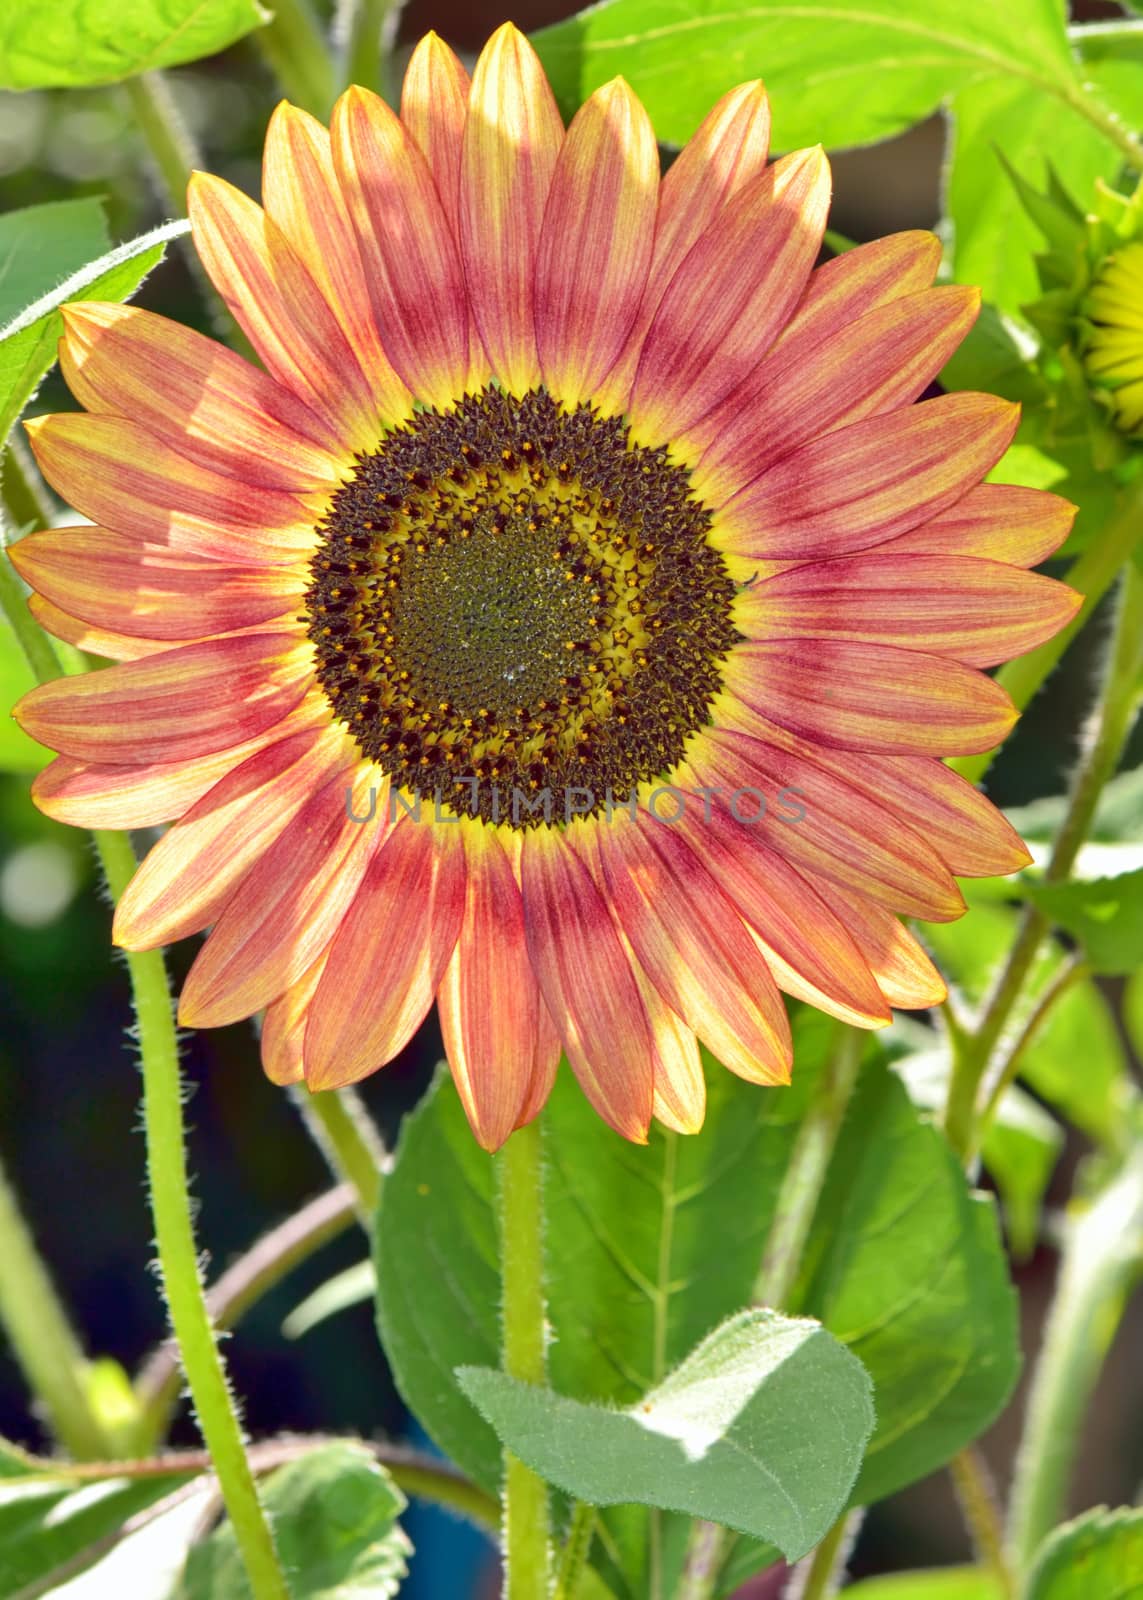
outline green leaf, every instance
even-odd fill
[[[653,1130],[648,1147],[636,1149],[602,1126],[567,1071],[560,1074],[546,1114],[551,1386],[566,1396],[630,1407],[719,1323],[752,1300],[754,1283],[787,1162],[832,1029],[827,1020],[807,1010],[796,1019],[794,1085],[782,1090],[758,1089],[717,1068],[710,1074],[707,1124],[691,1139]],[[972,1195],[939,1132],[921,1121],[898,1080],[875,1058],[866,1070],[843,1130],[811,1238],[796,1304],[851,1347],[875,1381],[878,1421],[858,1486],[858,1499],[875,1499],[933,1470],[986,1426],[1008,1397],[1018,1366],[1014,1304],[991,1202]],[[500,1474],[498,1441],[452,1379],[454,1367],[497,1364],[499,1283],[490,1161],[475,1144],[451,1084],[443,1078],[404,1126],[394,1170],[386,1181],[376,1229],[379,1326],[399,1389],[441,1448],[481,1484],[495,1492]],[[630,1513],[625,1526],[608,1518],[630,1595],[647,1592],[638,1570],[647,1513]]]
[[[1008,0],[1003,6],[967,5],[961,0],[866,0],[858,9],[830,0],[769,0],[765,6],[716,0],[607,0],[536,34],[535,43],[563,106],[569,110],[614,75],[622,73],[645,102],[661,139],[683,142],[719,95],[752,74],[764,75],[773,105],[775,146],[781,150],[820,142],[833,147],[866,143],[889,137],[927,116],[952,92],[982,76],[1009,73],[1060,92],[1075,81],[1075,71],[1057,0]]]
[[[189,223],[177,220],[163,225],[90,261],[39,298],[27,304],[0,328],[0,450],[4,446],[10,430],[54,362],[62,325],[59,308],[72,300],[127,301],[151,271],[163,258],[168,241],[189,231]],[[54,209],[46,206],[33,211]],[[32,212],[16,214],[29,217]]]
[[[1054,923],[1075,937],[1096,972],[1109,975],[1128,974],[1143,963],[1143,873],[1142,869],[1115,877],[1083,882],[1047,884],[1030,881],[1026,886],[1028,895]]]
[[[0,328],[43,293],[45,284],[56,284],[110,247],[103,202],[97,197],[88,197],[33,206],[0,214]]]
[[[545,1479],[587,1503],[604,1506],[637,1502],[712,1520],[778,1546],[790,1561],[799,1559],[820,1541],[845,1506],[873,1421],[870,1382],[860,1363],[813,1321],[757,1310],[743,1312],[714,1331],[659,1385],[625,1412],[576,1401],[485,1368],[463,1367],[457,1375],[464,1390],[493,1425],[502,1441]]]
[[[0,1450],[0,1594],[13,1597],[27,1587],[42,1582],[66,1564],[75,1563],[78,1570],[102,1553],[102,1542],[136,1514],[171,1493],[185,1478],[170,1477],[135,1480],[113,1477],[83,1484],[46,1470],[44,1464],[6,1445]]]
[[[26,0],[5,8],[0,27],[0,90],[84,86],[115,82],[143,72],[182,64],[219,52],[270,19],[257,0]]]
[[[289,1579],[292,1600],[389,1600],[403,1581],[412,1547],[396,1520],[407,1503],[379,1462],[366,1450],[345,1442],[319,1448],[273,1473],[263,1485],[263,1500],[272,1522],[278,1552]],[[249,1589],[231,1525],[227,1522],[192,1550],[173,1600],[249,1600]]]
[[[305,1298],[283,1321],[282,1332],[288,1339],[297,1339],[330,1317],[349,1307],[370,1299],[376,1292],[376,1274],[371,1260],[364,1260],[334,1275]]]
[[[1005,1600],[1004,1591],[996,1579],[985,1570],[973,1566],[907,1572],[867,1580],[845,1588],[839,1600]]]
[[[984,304],[975,324],[941,374],[941,384],[948,390],[982,390],[1025,403],[1036,402],[1044,392],[1044,385],[1033,369],[1039,344],[1026,329],[992,305]]]
[[[52,758],[53,753],[28,736],[10,716],[10,707],[37,683],[12,627],[5,617],[0,614],[0,771],[31,773],[38,771]],[[0,550],[0,560],[7,559]]]
[[[1143,837],[1143,764],[1134,770],[1117,775],[1105,787],[1100,797],[1093,822],[1087,836],[1089,841],[1107,843],[1133,842],[1136,848]],[[1013,826],[1027,841],[1050,843],[1061,826],[1069,805],[1068,796],[1063,794],[1042,798],[1022,807],[1008,810],[1006,814]]]
[[[1054,1530],[1040,1547],[1021,1600],[1114,1600],[1140,1600],[1143,1595],[1143,1510],[1125,1507],[1110,1511],[1101,1506]]]
[[[951,155],[946,169],[944,210],[951,223],[953,268],[957,281],[981,286],[986,299],[1010,314],[1036,298],[1040,287],[1033,258],[1046,247],[1043,235],[1021,206],[1001,161],[998,150],[1033,188],[1042,190],[1047,182],[1046,151],[1065,188],[1083,204],[1097,178],[1112,178],[1123,158],[1103,135],[1078,113],[1016,73],[1010,77],[989,77],[957,88],[952,99]],[[976,7],[963,7],[966,22],[980,15]]]

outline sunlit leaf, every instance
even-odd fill
[[[1054,1530],[1039,1550],[1025,1590],[1025,1600],[1113,1600],[1139,1600],[1143,1593],[1143,1510],[1125,1507],[1110,1511],[1101,1506]]]
[[[891,1576],[874,1578],[849,1586],[842,1590],[839,1600],[1005,1600],[1004,1592],[998,1580],[984,1569],[971,1567],[952,1568],[898,1573]]]
[[[1119,876],[1091,881],[1048,884],[1031,882],[1026,886],[1029,896],[1055,924],[1073,936],[1096,971],[1105,974],[1128,974],[1143,963],[1143,869]]]

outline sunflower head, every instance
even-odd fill
[[[327,128],[287,105],[270,121],[260,206],[220,180],[196,174],[188,196],[195,246],[262,365],[139,309],[71,306],[60,359],[84,412],[38,419],[32,443],[45,474],[89,524],[31,535],[11,551],[45,626],[118,664],[34,690],[18,708],[24,727],[61,754],[35,785],[42,809],[81,826],[170,826],[119,903],[113,933],[132,949],[211,929],[180,998],[184,1023],[216,1026],[263,1010],[262,1061],[273,1080],[325,1088],[358,1080],[401,1052],[435,1001],[451,1068],[477,1137],[492,1148],[541,1109],[563,1056],[605,1120],[640,1141],[652,1117],[685,1132],[702,1124],[705,1088],[699,1041],[729,1069],[763,1086],[789,1081],[792,1039],[780,989],[863,1027],[943,999],[944,984],[902,916],[948,920],[964,909],[954,876],[1006,873],[1028,858],[1006,821],[941,758],[992,747],[1014,722],[1011,701],[981,669],[1033,647],[1074,615],[1077,596],[1029,570],[1062,541],[1072,509],[1049,494],[982,482],[1012,440],[1017,408],[981,393],[917,401],[974,322],[980,298],[971,288],[933,286],[941,249],[928,233],[877,240],[819,265],[831,180],[820,148],[768,160],[769,109],[759,82],[730,90],[663,176],[648,114],[620,79],[596,91],[565,127],[534,50],[505,24],[469,74],[434,35],[413,52],[398,113],[359,88],[343,95]]]

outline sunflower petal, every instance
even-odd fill
[[[324,952],[303,975],[266,1007],[260,1038],[260,1053],[264,1072],[271,1082],[283,1086],[302,1081],[304,1074],[303,1045],[310,1004],[324,971],[326,956]]]
[[[94,672],[56,680],[32,689],[12,712],[24,730],[50,748],[82,759],[130,764],[198,757],[254,737],[281,721],[300,702],[313,676],[309,653],[293,635],[260,633],[199,642]]]
[[[196,171],[189,180],[187,201],[195,248],[214,285],[273,377],[327,422],[352,451],[375,445],[379,418],[377,399],[356,355],[324,295],[280,227],[254,201],[221,179]]]
[[[179,1001],[179,1021],[191,1027],[220,1026],[254,1014],[295,984],[326,949],[351,904],[383,829],[389,786],[359,760],[342,770],[310,798],[237,887],[191,967]],[[378,816],[368,823],[355,820],[369,814],[371,788]]]
[[[713,509],[797,447],[842,427],[911,403],[937,375],[970,329],[979,311],[980,295],[977,289],[948,286],[893,300],[838,328],[827,341],[808,354],[797,341],[770,353],[735,391],[674,444],[686,458],[700,457],[692,477],[695,492]]]
[[[742,644],[734,650],[724,669],[724,685],[761,714],[808,739],[841,748],[891,754],[941,756],[990,750],[1008,734],[1019,715],[1001,686],[977,670],[950,659],[879,645],[810,638]]]
[[[766,168],[771,115],[763,84],[755,80],[732,89],[718,102],[672,164],[661,184],[651,264],[642,302],[620,359],[597,389],[594,399],[605,416],[625,411],[644,339],[671,279],[691,249],[715,217],[739,190]]]
[[[263,159],[263,199],[266,213],[279,228],[300,259],[337,320],[374,395],[378,419],[394,424],[412,413],[412,395],[391,366],[377,329],[355,232],[338,183],[327,128],[305,112],[283,101],[269,120]]]
[[[618,79],[596,91],[574,117],[559,156],[544,218],[536,263],[535,296],[536,336],[545,385],[555,397],[570,407],[593,396],[594,389],[622,352],[643,295],[652,252],[659,184],[659,158],[653,130],[644,108],[623,80]]]
[[[429,1010],[458,936],[465,904],[465,859],[461,841],[444,830],[403,818],[392,827],[377,850],[330,947],[324,972],[312,1003],[303,1048],[306,1082],[311,1090],[328,1089],[356,1081],[392,1060],[406,1045]]]
[[[469,313],[460,256],[427,162],[399,119],[380,98],[355,85],[335,105],[331,130],[333,157],[342,191],[356,230],[375,315],[389,359],[417,399],[444,408],[464,392],[469,373]]]
[[[746,185],[718,215],[690,252],[669,285],[645,340],[629,404],[633,435],[640,443],[657,446],[684,431],[732,390],[766,353],[803,293],[824,232],[828,209],[830,182],[828,162],[820,148],[787,155]]]
[[[43,629],[57,638],[91,654],[116,662],[139,660],[171,648],[171,642],[128,635],[83,620],[65,611],[42,595],[31,593],[27,599],[28,610]]]
[[[468,73],[452,50],[432,30],[414,47],[403,81],[400,110],[402,120],[427,162],[452,232],[459,237],[459,198],[462,143],[471,87]]]
[[[1070,621],[1082,603],[1082,596],[1057,581],[993,561],[937,555],[896,555],[872,553],[797,566],[749,586],[735,598],[735,623],[749,639],[790,640],[803,636],[828,640],[848,640],[925,652],[983,668],[1033,649]]]
[[[300,607],[306,589],[306,574],[287,569],[227,567],[97,527],[82,526],[47,530],[27,536],[8,548],[15,569],[40,593],[68,613],[95,625],[152,640],[192,639],[255,625]]]
[[[92,521],[156,544],[240,563],[263,564],[291,560],[313,546],[317,500],[274,489],[257,489],[190,460],[142,426],[115,416],[67,413],[37,418],[26,425],[33,452],[45,476],[67,502]]]
[[[523,840],[521,877],[529,957],[573,1070],[592,1105],[615,1130],[637,1143],[645,1143],[653,1104],[652,1037],[636,981],[604,899],[585,866],[559,836],[545,837],[536,829]]]
[[[791,1044],[787,1016],[765,960],[695,854],[672,827],[642,817],[636,825],[597,829],[596,838],[612,907],[638,961],[667,1004],[687,1023],[726,1068],[751,1081],[770,1084],[789,1082]]]
[[[320,732],[306,731],[268,746],[228,773],[153,846],[118,903],[113,924],[113,942],[132,950],[154,948],[181,939],[214,921],[235,887],[336,767],[345,769],[348,737],[336,726]]]
[[[495,1150],[526,1119],[538,1071],[554,1072],[560,1048],[528,958],[522,897],[510,861],[493,833],[473,830],[464,836],[469,869],[466,902],[458,940],[439,989],[438,1004],[443,1040],[454,1081],[475,1135],[484,1149]]]
[[[520,395],[539,381],[539,367],[534,322],[534,271],[542,221],[563,139],[563,126],[552,93],[532,45],[511,23],[504,23],[490,38],[477,62],[464,132],[459,201],[460,234],[473,314],[493,369],[507,390]]]
[[[941,1004],[948,997],[947,985],[915,936],[892,914],[864,897],[832,884],[839,916],[862,951],[886,1000],[897,1009],[918,1010]]]
[[[962,393],[927,401],[887,415],[868,418],[799,447],[734,495],[716,515],[712,537],[721,549],[746,557],[808,560],[851,553],[895,537],[952,505],[993,466],[1010,444],[1020,414],[1017,406],[990,396]]]
[[[876,549],[883,555],[927,554],[983,558],[1022,567],[1035,567],[1058,549],[1068,535],[1078,508],[1054,493],[1011,485],[984,483],[972,488],[949,508]]]

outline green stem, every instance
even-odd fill
[[[510,1135],[497,1160],[502,1291],[502,1343],[503,1371],[522,1382],[543,1386],[546,1380],[546,1320],[543,1279],[543,1157],[540,1124],[536,1120]],[[507,1448],[504,1452],[504,1495],[503,1552],[505,1569],[504,1600],[547,1600],[550,1587],[550,1514],[547,1484]]]
[[[796,1280],[843,1120],[857,1081],[865,1035],[859,1030],[838,1024],[836,1041],[799,1130],[781,1187],[754,1290],[755,1302],[789,1311],[797,1311]],[[730,1539],[728,1530],[708,1521],[693,1523],[674,1600],[713,1600]],[[833,1539],[837,1527],[826,1538]]]
[[[323,1194],[263,1236],[222,1274],[207,1292],[207,1305],[216,1331],[230,1329],[251,1306],[317,1250],[337,1236],[354,1220],[356,1198],[350,1184],[344,1184]],[[154,1449],[164,1434],[179,1397],[181,1381],[177,1352],[169,1341],[160,1346],[138,1371],[134,1387],[143,1412],[140,1449]]]
[[[1057,1284],[1027,1402],[1024,1427],[1016,1464],[1009,1524],[1009,1543],[1016,1572],[1025,1575],[1040,1542],[1063,1516],[1079,1434],[1109,1346],[1120,1319],[1129,1288],[1139,1271],[1140,1259],[1139,1237],[1143,1226],[1143,1146],[1137,1146],[1127,1164],[1088,1207],[1068,1217]]]
[[[275,75],[287,99],[322,120],[328,120],[336,93],[335,68],[325,34],[307,0],[272,0],[272,19],[252,36]]]
[[[803,1577],[800,1563],[794,1591],[800,1600],[827,1600],[837,1593],[847,1556],[861,1512],[846,1512],[838,1519],[810,1556],[806,1558]]]
[[[40,683],[62,676],[64,671],[60,658],[52,642],[39,626],[27,607],[25,589],[2,549],[0,549],[0,610],[11,627],[34,674]]]
[[[335,1177],[349,1182],[353,1188],[358,1219],[370,1234],[380,1196],[383,1180],[391,1164],[391,1158],[359,1096],[352,1088],[314,1093],[299,1084],[291,1093],[309,1132],[325,1157]]]
[[[177,1041],[165,964],[159,951],[126,953],[133,995],[143,1078],[143,1111],[151,1203],[162,1282],[190,1393],[255,1600],[289,1600],[289,1593],[257,1491],[207,1305],[200,1273],[186,1168],[185,1135]],[[137,860],[128,835],[98,829],[94,836],[113,901],[120,899],[136,869]]]
[[[1064,819],[1043,877],[1048,884],[1066,881],[1091,825],[1102,789],[1116,770],[1138,709],[1143,658],[1143,573],[1131,562],[1125,568],[1103,685],[1087,746],[1080,759]],[[964,1159],[971,1159],[980,1144],[976,1113],[979,1090],[995,1049],[1022,994],[1051,921],[1037,907],[1027,907],[1018,934],[973,1032],[956,1048],[944,1123],[951,1146]]]
[[[999,1593],[1006,1600],[1012,1600],[1015,1590],[1012,1574],[1005,1554],[1003,1531],[994,1484],[981,1454],[975,1447],[970,1446],[958,1453],[949,1463],[949,1468],[964,1521],[972,1539],[974,1553],[979,1564],[988,1568],[994,1579]]]
[[[1086,597],[1080,610],[1068,626],[1038,648],[1005,664],[995,677],[1008,693],[1019,711],[1026,708],[1126,564],[1130,562],[1143,531],[1143,473],[1125,492],[1117,512],[1070,567],[1063,580]],[[1000,751],[994,750],[952,760],[948,764],[971,782],[979,783]]]
[[[356,84],[379,93],[392,103],[395,97],[396,87],[393,81],[392,46],[401,7],[400,0],[354,0],[347,8],[343,23],[345,40],[343,67],[343,81],[345,85]]]
[[[560,1559],[553,1600],[576,1600],[579,1590],[580,1580],[589,1555],[594,1534],[596,1515],[596,1507],[577,1501],[573,1511],[568,1533]]]
[[[115,1449],[91,1401],[86,1357],[23,1216],[15,1193],[0,1166],[0,1318],[17,1362],[34,1396],[42,1403],[53,1434],[72,1456],[85,1460],[104,1458]]]
[[[993,1083],[987,1087],[987,1099],[976,1130],[975,1148],[981,1145],[999,1108],[1000,1102],[1017,1076],[1024,1053],[1044,1024],[1056,1003],[1073,984],[1091,975],[1091,966],[1073,951],[1062,962],[1042,991],[1009,1050]]]
[[[8,441],[3,460],[0,488],[11,525],[11,532],[17,532],[31,527],[42,528],[52,525],[55,513],[51,498],[31,459],[23,439],[15,431]]]

